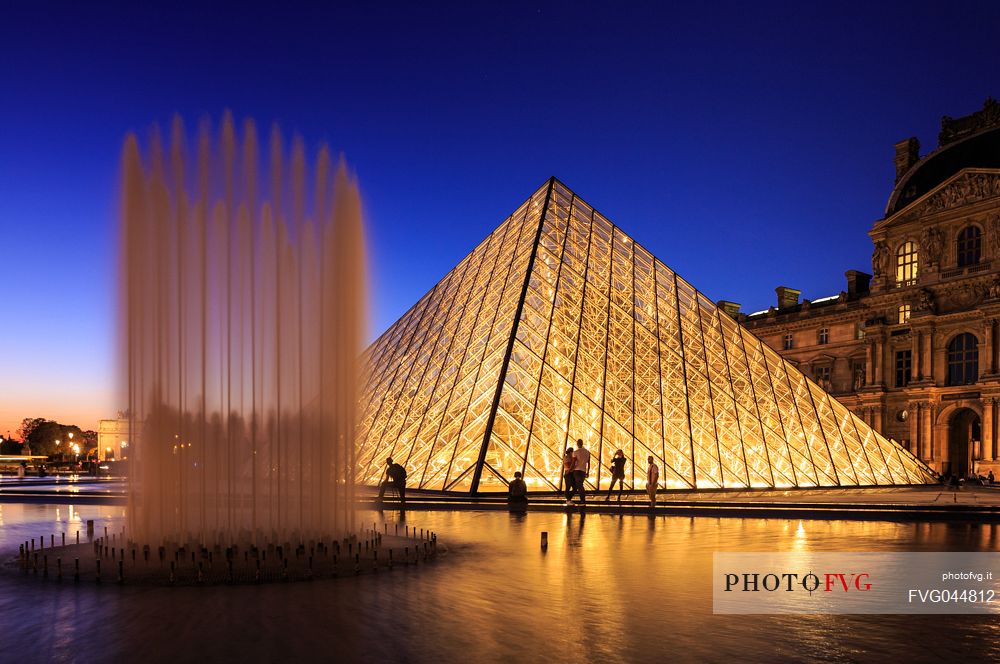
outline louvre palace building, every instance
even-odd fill
[[[916,457],[941,473],[1000,475],[998,428],[1000,385],[997,336],[1000,331],[1000,103],[988,98],[981,110],[961,118],[943,117],[937,147],[922,156],[916,137],[895,144],[895,181],[883,215],[868,231],[873,246],[871,274],[852,269],[846,272],[846,289],[835,296],[800,300],[800,290],[778,286],[776,306],[750,315],[739,313],[737,304],[719,303],[743,325],[885,437],[899,441]]]

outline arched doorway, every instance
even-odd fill
[[[948,457],[943,471],[965,477],[972,468],[975,450],[981,440],[981,424],[979,416],[976,412],[968,408],[960,408],[952,416],[949,424],[948,443]]]

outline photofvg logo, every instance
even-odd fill
[[[867,572],[824,572],[819,574],[809,571],[804,573],[782,572],[729,572],[725,573],[725,592],[794,592],[802,590],[809,593],[820,592],[866,592],[872,590],[871,575]]]
[[[852,613],[875,614],[898,613],[1000,613],[1000,589],[994,579],[994,568],[1000,569],[1000,553],[922,553],[812,552],[733,553],[715,552],[713,564],[713,609],[715,613],[744,614],[798,613],[807,614]]]

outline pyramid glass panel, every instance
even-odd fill
[[[662,489],[721,489],[883,485],[933,482],[932,471],[901,446],[881,436],[590,206],[553,177],[516,210],[367,350],[359,429],[358,470],[363,481],[373,485],[381,479],[387,456],[407,467],[409,481],[422,489],[471,493],[501,491],[517,471],[534,491],[563,490],[561,456],[579,438],[593,454],[587,486],[598,490],[610,486],[610,460],[619,449],[626,455],[626,488],[644,488],[649,457],[659,465]]]

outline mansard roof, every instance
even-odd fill
[[[902,210],[966,168],[1000,169],[1000,122],[984,129],[950,142],[943,142],[941,146],[921,159],[906,172],[896,185],[889,199],[885,212],[886,219]]]

